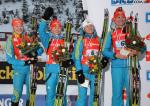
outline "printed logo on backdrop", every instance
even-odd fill
[[[148,97],[150,100],[150,93],[148,93],[147,95],[147,99]]]
[[[146,61],[150,61],[150,51],[146,51]],[[150,40],[150,34],[149,34],[145,36],[144,39],[145,40],[149,42]],[[147,46],[148,46],[148,45],[147,44]]]
[[[145,22],[150,22],[150,12],[146,12],[145,17]]]
[[[143,37],[147,40],[150,40],[150,34],[149,34],[145,37]]]
[[[11,65],[10,65],[6,62],[0,62],[0,84],[12,84],[13,75],[13,71]],[[45,70],[45,66],[44,68],[45,64],[44,62],[39,62],[38,67],[38,75],[37,80],[38,84],[45,84],[45,76],[44,74]],[[68,84],[71,85],[76,85],[77,84],[75,70],[71,71],[73,70],[69,70],[69,79]]]
[[[147,70],[146,75],[146,80],[149,81],[150,81],[150,70]]]
[[[128,5],[139,4],[146,3],[150,3],[150,0],[111,0],[111,5]]]
[[[146,61],[150,61],[150,51],[146,51]]]
[[[6,62],[0,62],[0,67],[1,65],[0,70],[0,84],[12,84],[13,75],[13,71],[11,65],[10,65]],[[37,79],[38,83],[43,84],[44,82],[44,66],[43,68],[44,64],[42,63],[40,63],[39,66],[38,71],[38,75]]]
[[[150,0],[145,0],[145,3],[150,3]]]

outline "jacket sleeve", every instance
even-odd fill
[[[108,32],[108,36],[107,34],[105,41],[104,42],[104,47],[102,53],[105,57],[107,57],[111,59],[115,59],[113,50],[112,49],[112,41],[111,32]]]
[[[75,60],[75,44],[73,50],[71,54],[71,58],[74,62]]]
[[[8,38],[7,41],[5,51],[6,49],[6,59],[8,63],[14,65],[19,65],[17,66],[21,65],[19,66],[24,66],[25,62],[22,60],[17,60],[15,57],[14,52],[14,48],[13,47],[11,38]]]
[[[50,33],[46,32],[47,28],[47,24],[45,20],[42,19],[42,20],[39,25],[39,29],[38,30],[40,39],[45,49],[46,48],[47,50],[49,42],[50,38]]]
[[[83,43],[81,39],[79,38],[76,43],[75,46],[75,63],[76,71],[82,70],[82,66],[81,61],[83,48]]]

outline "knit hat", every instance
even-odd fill
[[[23,23],[23,20],[18,18],[14,18],[12,21],[12,25],[13,27],[20,24],[21,25],[23,25],[24,21]]]
[[[113,20],[120,15],[122,15],[125,19],[126,17],[124,10],[123,11],[122,7],[118,7],[115,11],[112,19]]]
[[[83,28],[88,25],[93,25],[93,24],[89,19],[85,19],[82,24],[82,26]]]
[[[54,29],[52,28],[55,27],[57,24],[61,29],[62,25],[61,22],[55,18],[53,19],[52,20],[49,25],[50,29]]]

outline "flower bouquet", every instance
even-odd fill
[[[70,59],[70,57],[73,47],[73,35],[71,33],[72,25],[69,19],[68,19],[66,23],[65,22],[65,26],[64,41],[64,45],[60,45],[57,47],[59,48],[53,51],[52,52],[52,57],[55,61],[57,63],[61,63],[62,62]]]
[[[70,53],[68,52],[68,48],[64,46],[61,45],[57,47],[59,48],[53,51],[52,52],[52,58],[56,61],[54,62],[59,63],[66,60],[70,59]]]
[[[91,53],[91,57],[90,55],[88,59],[89,73],[92,74],[97,74],[104,68],[102,60],[103,61],[104,61],[103,58],[102,59],[100,55],[99,57],[99,52],[96,56],[94,53],[94,51],[92,51]]]
[[[126,47],[131,49],[139,51],[143,51],[144,50],[146,46],[144,42],[141,37],[137,36],[128,36],[128,38],[127,36],[125,40],[126,46]]]
[[[92,74],[98,73],[99,69],[98,68],[98,60],[97,56],[94,55],[89,57],[89,63],[88,61],[89,65],[89,70],[90,68],[89,73]]]
[[[127,22],[126,27],[128,35],[127,35],[125,40],[126,46],[127,48],[138,51],[144,51],[146,47],[146,46],[143,39],[139,36],[138,37],[138,33],[137,28],[138,30],[137,25],[138,25],[137,22],[137,13],[134,19],[134,29],[132,23],[132,19],[131,19]],[[131,15],[130,17],[132,17]]]
[[[29,55],[32,56],[30,55],[35,56],[36,55],[36,51],[40,48],[40,45],[37,39],[37,36],[35,35],[31,35],[33,36],[28,36],[28,40],[24,39],[22,40],[21,44],[17,46],[20,50],[23,56],[24,55],[28,57]]]

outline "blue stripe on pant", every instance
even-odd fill
[[[124,87],[126,88],[127,98],[126,106],[129,106],[129,68],[119,67],[112,67],[111,71],[112,81],[112,94],[113,92],[112,97],[112,106],[123,106],[122,93],[122,91]]]

